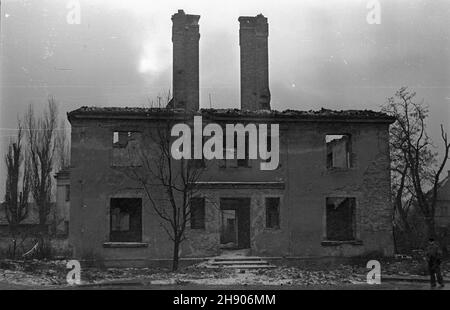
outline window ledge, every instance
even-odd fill
[[[103,243],[103,245],[104,248],[141,248],[148,247],[148,243],[138,242],[107,242]]]
[[[281,231],[281,228],[279,227],[266,227],[265,226],[264,231],[271,232],[277,232]]]
[[[336,172],[344,172],[356,170],[356,167],[352,167],[354,166],[350,167],[333,167],[327,168],[327,171],[331,173]]]
[[[249,169],[253,167],[251,166],[222,166],[218,168],[225,169]]]
[[[323,246],[338,246],[347,244],[350,245],[361,245],[364,243],[360,240],[356,240],[342,241],[337,241],[325,240],[321,242],[322,247]]]

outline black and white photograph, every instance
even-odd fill
[[[151,290],[168,305],[193,305],[204,309],[216,305],[280,305],[288,291],[311,290],[403,290],[444,291],[450,287],[450,0],[1,0],[0,5],[0,290],[72,290]]]

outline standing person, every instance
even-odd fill
[[[430,238],[426,251],[427,262],[428,264],[428,268],[430,276],[430,283],[432,288],[436,287],[436,279],[439,284],[441,288],[445,286],[444,285],[440,267],[441,267],[442,252],[438,245],[433,238]]]

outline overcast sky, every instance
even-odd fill
[[[80,106],[148,106],[148,100],[167,94],[171,86],[171,15],[183,8],[187,14],[200,14],[200,107],[209,108],[209,94],[214,108],[239,107],[239,16],[263,13],[269,20],[269,66],[273,109],[376,109],[401,86],[410,86],[430,107],[429,131],[438,143],[439,123],[448,125],[450,118],[450,1],[428,0],[381,0],[381,24],[367,23],[368,0],[317,0],[305,1],[269,0],[265,1],[209,0],[170,1],[150,0],[80,0],[80,24],[68,24],[68,15],[72,11],[69,0],[2,0],[1,5],[1,123],[0,138],[1,154],[13,131],[7,128],[15,128],[17,115],[23,113],[29,103],[42,108],[50,94],[59,102],[61,115]],[[1,159],[0,171],[4,171],[4,163]],[[4,184],[3,172],[0,182]],[[0,184],[0,194],[4,186]]]

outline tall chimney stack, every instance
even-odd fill
[[[268,56],[268,23],[267,18],[260,14],[255,17],[239,17],[240,27],[240,44],[241,78],[241,110],[259,110],[263,109],[270,110],[270,103],[271,97],[269,87]]]
[[[199,41],[200,37],[199,30],[199,15],[188,15],[182,10],[178,10],[178,12],[172,16],[173,27],[172,30],[173,54],[173,97],[170,107],[184,109],[190,112],[194,112],[199,110]]]

